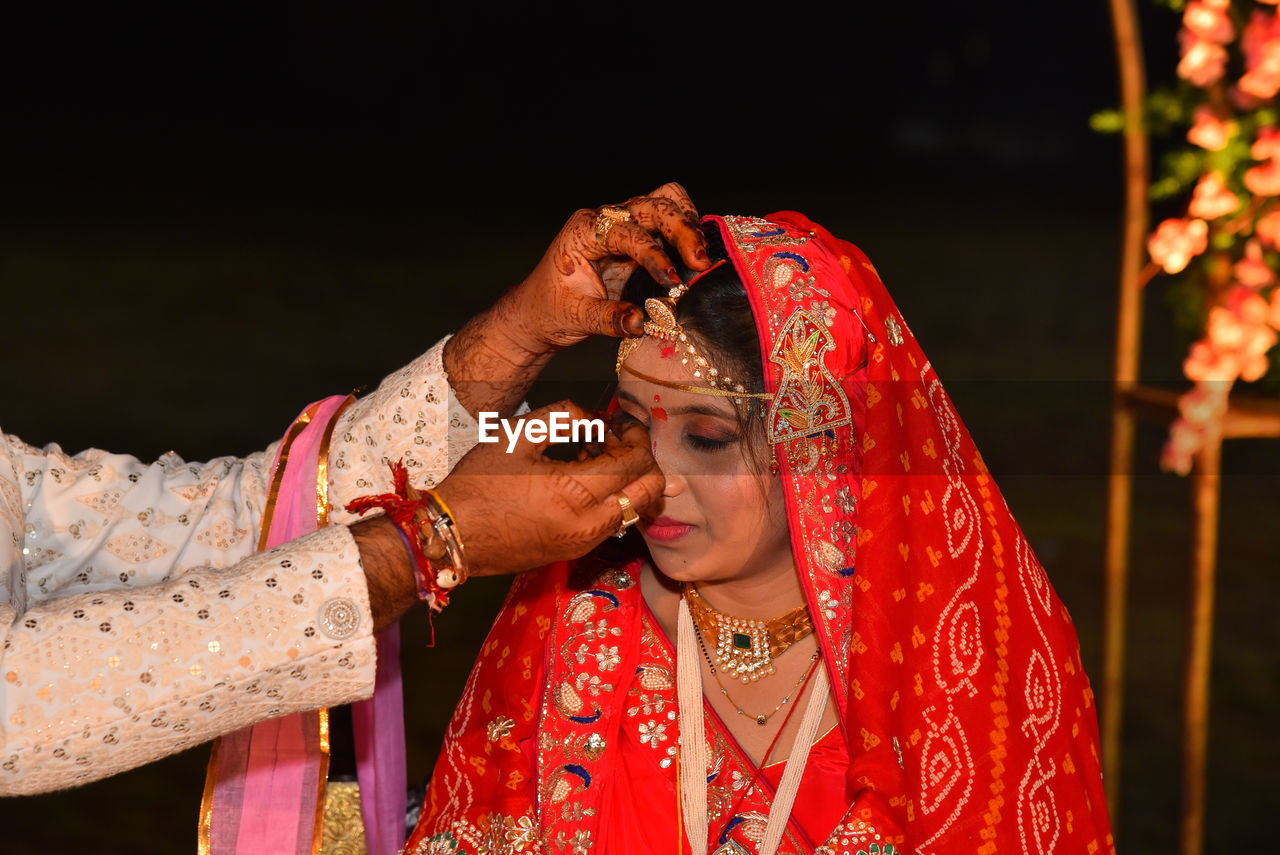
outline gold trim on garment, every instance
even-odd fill
[[[213,742],[206,774],[206,780],[201,803],[198,828],[198,855],[210,855],[211,847],[210,833],[212,813],[212,803],[216,784],[219,753],[222,739],[218,737]]]
[[[319,737],[321,753],[317,777],[317,794],[311,851],[313,855],[324,855],[324,837],[327,802],[328,772],[330,756],[329,709],[320,707],[317,711],[319,722]],[[358,792],[357,794],[357,812],[358,810]]]
[[[340,417],[356,398],[350,394],[334,413],[324,432],[318,456],[316,483],[317,507],[317,518],[318,528],[324,528],[328,526],[330,508],[328,500],[328,460],[333,432]]]
[[[319,728],[320,756],[317,780],[316,806],[312,842],[312,855],[321,855],[324,851],[325,823],[328,810],[328,799],[327,795],[330,752],[329,710],[321,707],[317,712]],[[328,460],[333,432],[339,418],[355,399],[350,395],[335,411],[325,428],[318,454],[316,484],[317,529],[326,528],[329,524],[328,481]],[[354,795],[357,814],[359,810],[358,790]]]
[[[282,444],[275,470],[273,474],[267,501],[260,526],[260,533],[256,550],[260,552],[265,550],[270,524],[278,499],[279,492],[292,444],[310,422],[313,416],[314,408],[308,408],[291,425]]]

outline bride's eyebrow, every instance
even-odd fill
[[[663,407],[667,414],[676,416],[690,414],[706,415],[731,420],[735,417],[732,413],[706,405],[696,404],[674,407]],[[620,388],[615,392],[618,399],[632,403],[637,406],[647,408],[647,405],[638,400],[635,396]]]

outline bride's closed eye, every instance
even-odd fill
[[[740,433],[720,419],[701,416],[695,416],[686,423],[682,432],[686,445],[693,450],[705,453],[715,453],[737,443],[740,439]]]
[[[707,453],[711,453],[722,450],[735,443],[737,437],[729,438],[714,437],[692,433],[686,433],[685,439],[689,446],[695,450]]]

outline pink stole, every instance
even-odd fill
[[[198,850],[201,855],[311,855],[321,853],[329,745],[327,710],[321,709],[268,720],[216,740],[210,760],[201,812]],[[352,705],[363,819],[369,855],[394,855],[404,840],[406,773],[398,625],[393,624],[376,637],[377,672],[374,698]],[[352,398],[335,396],[312,404],[296,419],[279,448],[259,544],[260,551],[284,543],[328,525],[328,450],[335,422]]]

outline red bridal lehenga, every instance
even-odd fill
[[[1092,853],[1113,851],[1101,781],[1093,694],[1081,665],[1074,628],[928,361],[865,255],[797,213],[783,212],[766,218],[712,217],[749,296],[758,329],[770,402],[767,425],[784,481],[792,548],[841,724],[818,739],[809,755],[779,853]],[[408,853],[689,853],[677,796],[681,755],[674,646],[649,614],[638,588],[638,561],[584,574],[582,566],[558,565],[515,581],[457,705]],[[708,851],[757,854],[784,764],[756,769],[711,707],[706,705]]]

